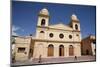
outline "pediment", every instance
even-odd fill
[[[67,25],[65,25],[61,23],[58,24],[52,25],[49,26],[49,28],[59,29],[68,30],[74,30],[72,28]]]

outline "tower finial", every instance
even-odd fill
[[[78,20],[77,16],[74,14],[72,14],[71,19],[72,20]]]
[[[40,12],[39,14],[48,15],[49,15],[49,13],[47,9],[45,8],[43,8]]]

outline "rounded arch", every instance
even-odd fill
[[[48,47],[48,56],[53,56],[54,54],[54,48],[53,44],[49,44]]]
[[[45,36],[45,32],[44,31],[40,31],[39,34],[39,38],[44,38]]]
[[[44,33],[44,31],[40,31],[40,33]]]
[[[45,19],[42,19],[41,22],[41,26],[44,26],[45,24]]]
[[[74,49],[73,45],[69,45],[69,56],[73,56],[74,54]]]
[[[78,26],[79,25],[75,24],[75,29],[78,30]]]
[[[65,46],[61,45],[59,47],[59,56],[64,56],[64,47]]]

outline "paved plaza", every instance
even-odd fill
[[[40,63],[39,64],[39,59],[28,60],[26,61],[20,62],[16,62],[11,65],[15,65],[13,66],[18,65],[31,65],[44,64],[48,64],[61,63],[67,63],[74,62],[72,63],[77,62],[84,62],[88,61],[86,62],[91,61],[95,61],[95,59],[96,61],[95,56],[80,56],[82,57],[77,57],[77,59],[76,59],[73,57],[67,57],[61,58],[63,57],[59,58],[47,58],[49,59],[45,58],[42,58]]]

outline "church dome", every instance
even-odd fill
[[[49,15],[49,13],[47,9],[45,8],[43,8],[40,12],[39,14],[48,15]]]
[[[71,19],[74,20],[78,20],[77,16],[74,14],[72,14]]]

